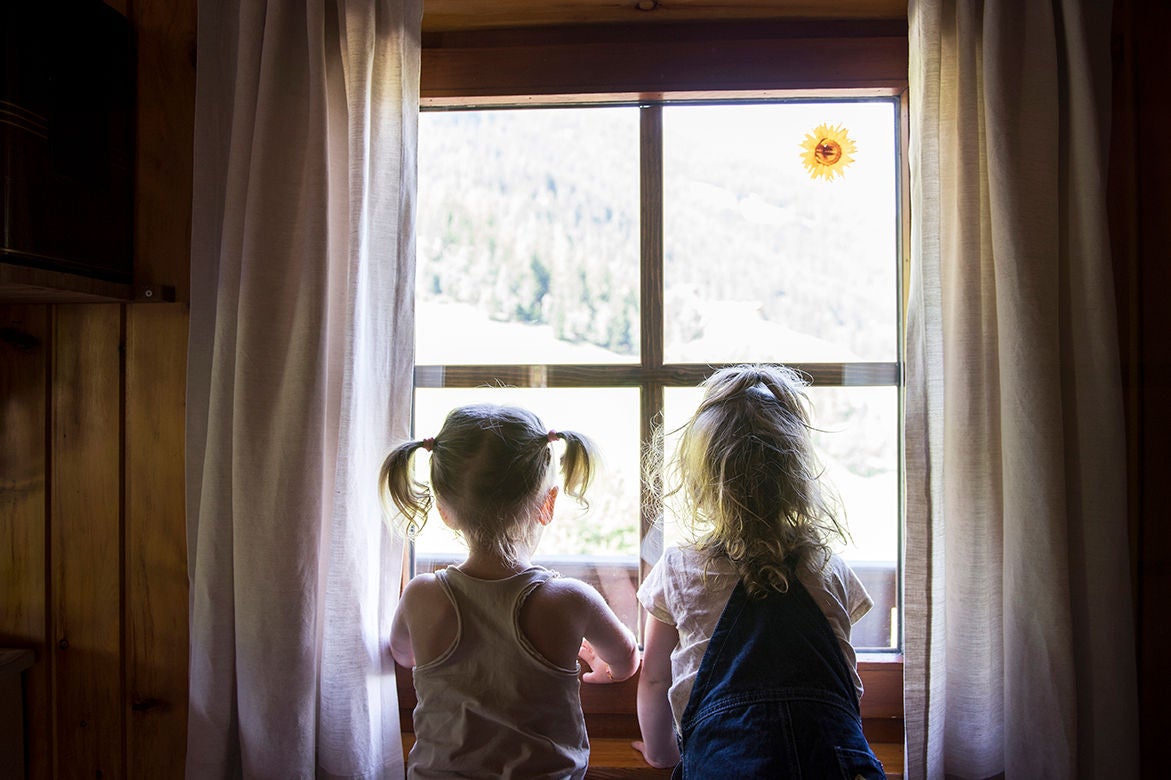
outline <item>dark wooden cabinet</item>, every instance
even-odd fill
[[[0,295],[6,300],[128,300],[133,268],[133,186],[135,63],[132,29],[126,17],[99,0],[69,0],[50,3],[0,3],[0,139]]]

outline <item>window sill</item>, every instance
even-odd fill
[[[631,740],[626,738],[591,738],[590,764],[586,776],[587,780],[605,780],[613,778],[624,778],[653,780],[671,778],[672,769],[657,769],[647,766],[640,755],[631,745]],[[898,780],[902,777],[904,761],[903,745],[899,743],[873,743],[871,747],[883,765],[889,780]],[[408,754],[414,740],[414,735],[405,732],[402,736],[404,757]]]
[[[622,738],[591,739],[590,765],[586,776],[587,780],[601,780],[609,778],[671,778],[672,769],[656,769],[648,766],[643,760],[641,754],[632,747],[630,740]],[[871,748],[883,766],[889,780],[900,780],[903,774],[904,758],[903,743],[872,743]]]
[[[901,763],[901,748],[904,738],[903,675],[903,655],[894,653],[858,653],[857,664],[864,688],[861,706],[864,732],[871,743],[898,743]]]
[[[860,653],[857,661],[865,690],[861,705],[864,733],[872,745],[897,746],[900,768],[904,735],[903,700],[903,656],[892,653]],[[599,685],[583,684],[581,690],[582,705],[591,741],[612,740],[628,743],[639,736],[636,705],[638,673],[621,683]],[[412,713],[417,700],[413,688],[411,670],[396,665],[396,674],[402,731],[412,732]]]

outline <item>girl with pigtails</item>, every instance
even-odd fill
[[[520,408],[474,404],[451,411],[435,436],[401,444],[386,457],[380,473],[380,492],[389,512],[398,516],[408,538],[418,534],[433,504],[443,522],[461,535],[468,545],[468,557],[460,564],[412,578],[404,590],[391,627],[390,650],[398,664],[412,669],[418,702],[414,712],[415,743],[408,757],[408,777],[582,778],[587,770],[589,747],[580,700],[579,657],[591,667],[584,682],[618,682],[635,674],[640,658],[634,638],[592,586],[534,565],[530,560],[545,527],[551,522],[559,488],[555,481],[553,444],[565,442],[560,462],[564,491],[581,501],[597,465],[597,452],[589,439],[575,432],[547,430],[535,414]],[[411,461],[420,451],[429,456],[429,487],[414,480]]]

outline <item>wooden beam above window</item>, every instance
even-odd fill
[[[861,19],[906,19],[906,0],[425,0],[422,27],[424,32],[536,26],[556,26],[607,23],[652,25],[684,21],[770,20],[808,18]]]
[[[573,102],[653,102],[666,99],[701,99],[708,97],[755,99],[786,96],[850,94],[889,95],[904,91],[907,81],[907,38],[905,21],[812,21],[701,23],[643,26],[603,25],[584,27],[534,28],[424,34],[421,70],[421,104],[426,107]]]

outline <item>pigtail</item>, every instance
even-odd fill
[[[413,539],[423,530],[434,497],[427,486],[413,477],[412,457],[419,448],[430,450],[434,445],[434,440],[406,441],[392,450],[382,463],[379,478],[379,494],[385,511],[390,515],[398,515],[403,521],[401,529],[408,538]]]
[[[592,440],[581,434],[571,431],[562,431],[558,432],[550,432],[550,439],[559,438],[565,442],[565,451],[561,458],[562,477],[566,493],[575,498],[588,508],[588,503],[584,498],[584,494],[596,475],[599,458],[598,450]]]

